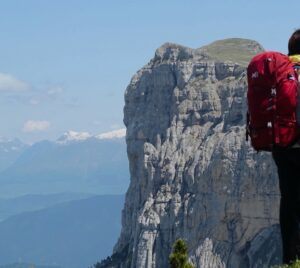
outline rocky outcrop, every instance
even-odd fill
[[[127,149],[130,166],[131,181],[126,197],[126,201],[123,213],[122,232],[114,250],[115,256],[122,256],[112,267],[151,268],[168,267],[168,258],[174,241],[178,238],[184,238],[188,242],[190,259],[197,267],[205,268],[212,267],[268,267],[272,264],[280,261],[278,221],[278,211],[279,195],[276,171],[270,155],[266,153],[256,153],[245,139],[246,88],[245,63],[256,53],[263,50],[255,41],[240,39],[228,39],[196,50],[169,43],[157,49],[154,58],[133,77],[125,93],[124,122],[127,128]],[[226,58],[234,60],[229,62]]]

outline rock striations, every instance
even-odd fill
[[[122,223],[122,231],[110,263],[104,267],[157,268],[168,268],[168,258],[174,241],[180,237],[188,242],[190,259],[196,267],[207,268],[269,267],[280,262],[280,249],[278,223],[278,213],[279,195],[276,171],[269,153],[256,153],[245,139],[246,87],[245,65],[253,55],[264,49],[254,41],[236,38],[218,41],[208,46],[198,49],[192,49],[168,43],[157,49],[154,58],[133,77],[125,93],[124,122],[127,128],[127,149],[130,166],[131,181],[126,197]]]

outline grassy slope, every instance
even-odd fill
[[[244,66],[246,66],[252,57],[258,53],[263,51],[263,48],[256,42],[251,40],[238,38],[232,38],[228,39],[216,41],[206,46],[201,48],[206,53],[207,53],[210,58],[219,61],[229,61],[236,62]]]

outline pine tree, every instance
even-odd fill
[[[181,239],[177,239],[179,240],[176,240],[173,246],[173,252],[170,254],[169,259],[170,268],[194,268],[194,266],[190,263],[188,261],[188,253],[187,255],[188,250],[187,245],[185,241]]]

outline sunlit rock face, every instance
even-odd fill
[[[114,250],[114,263],[106,267],[157,268],[168,267],[168,258],[175,240],[181,237],[187,241],[190,260],[197,267],[205,268],[244,267],[267,267],[280,262],[280,236],[278,228],[278,210],[279,200],[278,181],[275,167],[269,153],[256,153],[245,139],[246,92],[247,86],[245,72],[246,64],[253,55],[263,50],[261,46],[254,41],[241,39],[226,39],[199,49],[192,49],[168,43],[159,48],[151,61],[134,75],[125,93],[124,122],[127,128],[127,150],[130,166],[131,181],[127,194],[123,213],[122,232]]]

